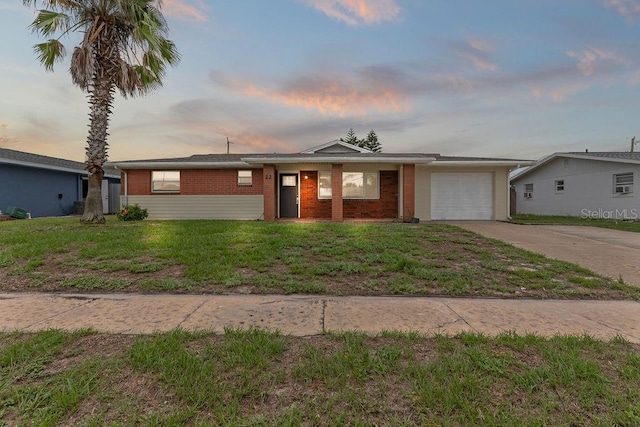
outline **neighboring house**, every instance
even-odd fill
[[[0,148],[0,210],[4,210],[11,206],[19,207],[30,213],[31,217],[60,216],[72,214],[75,201],[83,201],[87,191],[87,172],[84,168],[84,163],[50,157],[13,150]],[[103,201],[105,213],[114,213],[119,209],[120,173],[111,168],[106,168],[103,183]]]
[[[221,154],[199,155],[183,158],[112,162],[111,165],[122,171],[122,198],[124,204],[137,204],[148,209],[149,217],[162,219],[175,218],[255,219],[300,218],[331,219],[335,221],[346,219],[387,219],[454,220],[461,219],[506,220],[508,210],[509,170],[526,162],[515,160],[440,156],[436,154],[398,154],[376,153],[337,140],[296,154]]]
[[[640,214],[640,197],[638,193],[640,188],[636,185],[640,176],[640,153],[624,152],[569,152],[565,153],[555,153],[537,162],[527,169],[512,177],[512,183],[515,187],[517,200],[517,214],[562,215],[582,217],[620,219],[637,219]]]

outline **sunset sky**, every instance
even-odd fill
[[[232,153],[295,152],[342,137],[352,127],[361,138],[372,128],[378,133],[384,152],[415,152],[536,159],[556,151],[627,151],[633,135],[640,137],[640,0],[163,0],[163,10],[170,26],[170,36],[182,54],[182,62],[167,73],[163,88],[145,97],[125,100],[117,96],[110,129],[110,161],[225,153],[227,136],[233,142]],[[0,147],[83,161],[88,121],[86,95],[71,83],[67,62],[57,64],[53,73],[43,70],[31,48],[39,40],[28,28],[36,13],[23,7],[21,0],[0,0]],[[78,38],[64,38],[68,53]]]

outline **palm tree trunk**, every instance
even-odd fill
[[[86,159],[86,168],[88,172],[88,190],[84,212],[80,222],[99,224],[105,224],[103,210],[101,190],[104,173],[103,166],[107,158],[107,132],[113,99],[113,86],[109,77],[97,70],[93,85],[89,90],[90,116],[89,135],[87,139]]]

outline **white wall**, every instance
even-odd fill
[[[148,210],[149,219],[237,219],[250,220],[263,219],[264,205],[264,199],[262,195],[198,196],[182,195],[128,195],[128,204],[137,204]]]
[[[640,186],[640,165],[635,165],[616,162],[569,158],[566,166],[563,158],[556,158],[533,172],[513,181],[516,188],[516,208],[518,213],[526,214],[604,217],[617,218],[633,218],[635,212],[636,218],[640,213],[639,198]],[[614,174],[634,172],[634,192],[627,195],[614,194]],[[524,200],[524,188],[527,183],[534,183],[533,198]],[[564,180],[565,191],[560,193],[555,191],[555,180]]]

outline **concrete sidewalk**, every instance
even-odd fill
[[[494,335],[504,331],[514,331],[521,334],[532,332],[545,336],[560,334],[588,334],[597,338],[608,339],[618,335],[634,343],[640,343],[640,303],[633,301],[590,301],[409,297],[339,297],[317,296],[251,295],[151,295],[127,294],[47,294],[14,293],[0,295],[0,331],[19,330],[33,332],[52,328],[68,330],[90,328],[107,333],[138,334],[168,331],[174,329],[222,331],[226,328],[244,328],[255,327],[280,330],[284,334],[307,336],[333,331],[355,330],[370,333],[377,333],[385,330],[414,331],[430,334],[436,333],[453,334],[465,331]]]

